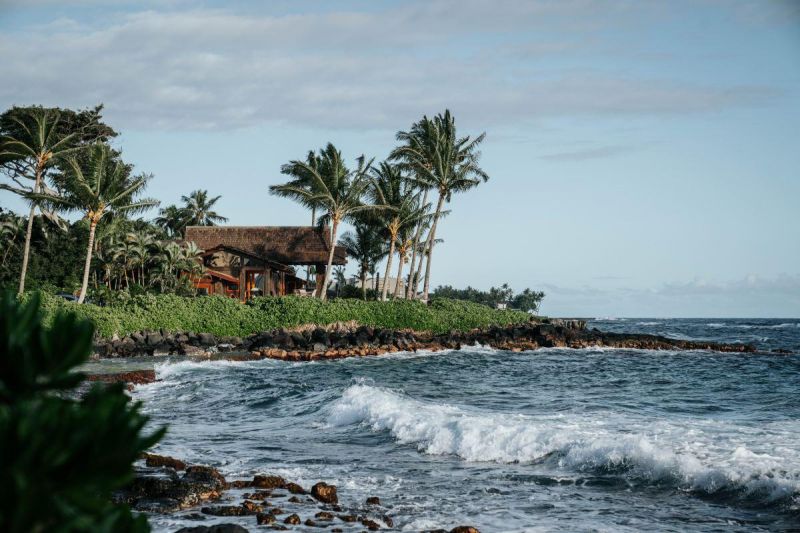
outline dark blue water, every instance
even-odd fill
[[[357,501],[377,494],[389,508],[397,529],[409,531],[467,523],[486,531],[785,531],[800,528],[800,355],[754,355],[597,349],[546,349],[518,354],[478,347],[437,354],[412,354],[311,363],[264,361],[243,363],[174,361],[157,365],[160,382],[139,387],[133,395],[144,402],[155,423],[170,423],[170,431],[159,450],[195,462],[217,465],[230,477],[273,471],[306,485],[322,479],[339,486],[340,500]],[[754,343],[765,351],[779,348],[800,351],[800,320],[631,320],[593,321],[590,326],[606,330],[655,333],[682,338]],[[171,531],[187,523],[178,516],[154,516],[151,521],[158,531]],[[256,530],[252,518],[225,518]]]

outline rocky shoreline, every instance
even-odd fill
[[[220,337],[207,333],[154,331],[144,331],[125,336],[98,340],[95,344],[95,356],[103,358],[154,355],[182,355],[208,357],[223,355],[227,358],[242,359],[256,359],[267,358],[297,361],[376,355],[400,351],[459,349],[463,346],[480,345],[513,351],[519,351],[550,347],[584,348],[601,347],[661,350],[710,350],[722,352],[751,353],[757,351],[752,345],[680,340],[661,336],[602,332],[596,329],[587,329],[584,320],[554,320],[550,322],[533,322],[510,326],[441,334],[376,328],[339,323],[328,327],[312,327],[266,331],[245,337]]]
[[[386,505],[376,496],[369,496],[363,504],[347,504],[340,502],[337,487],[320,480],[309,489],[276,475],[256,475],[250,479],[228,481],[217,469],[209,466],[189,465],[179,459],[147,453],[142,458],[142,464],[135,465],[135,479],[126,487],[113,495],[114,502],[129,505],[133,510],[149,513],[170,514],[187,521],[203,521],[217,517],[237,517],[238,523],[229,523],[183,527],[175,533],[245,533],[249,531],[239,523],[270,527],[275,530],[287,530],[294,526],[304,526],[308,528],[328,528],[331,533],[368,530],[375,531],[394,528],[390,505]],[[475,527],[461,525],[448,530],[435,530],[428,533],[479,533]]]

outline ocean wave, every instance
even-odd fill
[[[226,371],[232,368],[244,369],[274,366],[283,362],[270,359],[261,359],[253,361],[241,361],[222,359],[216,360],[205,360],[201,361],[193,360],[182,360],[174,361],[168,360],[154,365],[154,369],[156,374],[156,378],[160,380],[166,380],[172,377],[195,372],[209,372]]]
[[[525,463],[582,474],[621,476],[631,482],[673,486],[680,489],[712,496],[770,504],[795,500],[800,493],[800,472],[797,461],[752,451],[743,443],[713,444],[698,428],[672,427],[648,428],[625,424],[618,429],[601,419],[585,419],[572,415],[533,416],[489,414],[448,404],[429,403],[410,398],[391,390],[360,383],[350,386],[328,411],[328,423],[334,426],[361,424],[375,431],[388,431],[400,444],[415,445],[420,452],[433,455],[452,455],[471,462]]]
[[[777,329],[800,328],[800,322],[789,322],[777,324],[745,324],[723,323],[713,322],[705,324],[707,327],[716,328],[745,329]]]

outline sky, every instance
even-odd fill
[[[578,0],[273,1],[269,2],[0,0],[0,108],[33,104],[77,108],[105,104],[105,120],[121,133],[114,143],[138,170],[155,174],[149,193],[169,205],[196,188],[221,196],[217,209],[235,225],[301,225],[310,223],[310,214],[287,200],[268,195],[267,186],[281,182],[280,165],[332,141],[352,163],[361,153],[382,161],[395,144],[395,134],[423,116],[451,109],[461,134],[486,134],[480,163],[491,179],[472,191],[454,197],[438,234],[445,241],[434,250],[432,283],[483,288],[503,283],[547,292],[541,312],[552,316],[735,317],[800,317],[800,0],[703,0],[662,2],[643,0]],[[21,211],[22,204],[8,193],[0,193],[0,206]]]

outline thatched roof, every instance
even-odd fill
[[[195,242],[202,250],[209,250],[219,247],[234,248],[262,258],[290,265],[327,264],[330,247],[330,233],[328,229],[309,226],[188,226],[185,233],[185,240]],[[346,261],[346,251],[342,246],[336,246],[333,265],[344,265]]]

